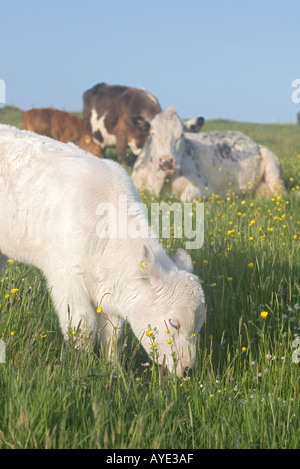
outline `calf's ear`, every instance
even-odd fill
[[[181,248],[175,252],[175,253],[172,258],[172,259],[175,264],[179,269],[184,270],[190,273],[192,273],[194,269],[193,268],[192,258],[191,257],[188,252]]]
[[[132,122],[135,127],[142,132],[148,132],[150,128],[150,124],[148,120],[144,117],[140,115],[137,115],[132,117]]]
[[[154,253],[152,249],[148,244],[144,244],[141,250],[140,258],[139,269],[142,275],[142,277],[148,280],[153,284],[158,281],[162,284],[164,280],[163,268],[161,266],[159,262],[156,258]]]

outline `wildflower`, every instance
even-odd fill
[[[41,334],[41,338],[43,338],[47,337],[47,334]]]
[[[231,277],[227,277],[227,281],[232,281],[234,279]]]
[[[103,310],[104,309],[100,306],[99,306],[96,311],[98,314],[102,312]]]
[[[13,288],[12,290],[11,288],[11,293],[15,294],[15,293],[19,292],[19,289],[17,288]]]
[[[172,343],[172,339],[168,339],[167,342],[169,344],[171,344]]]
[[[247,203],[245,202],[247,201],[243,200],[241,202],[243,205]]]
[[[5,294],[5,299],[8,299],[9,298],[9,294],[7,294],[9,293]]]
[[[255,263],[252,262],[248,263],[248,267],[251,268],[255,267],[254,266],[254,264]]]
[[[256,222],[254,219],[250,221],[249,224],[250,227],[256,223]]]
[[[254,239],[253,235],[252,237],[251,235],[248,239],[249,242],[252,242]]]
[[[139,268],[143,276],[146,276],[147,269],[148,265],[147,262],[143,261],[145,262],[141,262],[139,265]]]
[[[72,330],[72,335],[76,335],[76,331],[74,330]]]
[[[195,338],[196,336],[195,332],[194,334],[193,332],[191,335],[191,338]]]
[[[298,237],[296,233],[293,237],[294,240],[295,238],[295,241]]]
[[[214,288],[214,286],[215,288],[217,284],[215,282],[209,285]]]
[[[8,261],[7,262],[12,265],[16,262],[12,259],[8,259]]]
[[[170,329],[166,329],[165,332],[166,334],[170,334],[171,330],[170,332]]]
[[[262,311],[260,314],[260,315],[263,319],[267,318],[268,314],[268,312],[266,311]]]
[[[15,332],[13,331],[11,331],[10,334],[12,336],[14,336]]]
[[[242,347],[242,351],[244,352],[248,349],[246,347]]]
[[[153,336],[153,330],[148,330],[150,331],[146,331],[146,334],[149,338],[152,334]]]
[[[154,342],[152,342],[152,346],[153,348],[156,347],[156,343]]]
[[[209,262],[207,259],[204,259],[203,262],[203,264],[207,265]]]

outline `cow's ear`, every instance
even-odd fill
[[[198,133],[202,128],[205,122],[205,120],[203,117],[199,117],[194,119],[193,118],[193,122],[187,129],[187,131],[191,133]]]
[[[135,127],[142,132],[148,132],[150,128],[150,124],[148,120],[144,117],[140,115],[137,115],[132,117],[132,122]]]
[[[175,253],[172,258],[173,261],[178,268],[186,271],[190,273],[192,273],[194,269],[193,268],[192,258],[191,257],[188,252],[181,248],[175,252]]]
[[[162,268],[159,262],[156,258],[154,253],[152,249],[148,244],[144,244],[141,250],[139,266],[139,269],[142,275],[142,277],[150,281],[150,283],[154,283],[158,280],[162,282],[164,277]]]
[[[205,119],[202,117],[198,117],[195,124],[194,124],[192,132],[195,132],[196,133],[200,131],[203,126],[205,122]]]

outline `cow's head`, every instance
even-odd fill
[[[189,254],[182,249],[177,251],[172,261],[161,253],[154,253],[150,245],[146,244],[142,247],[140,269],[140,293],[141,297],[140,304],[140,310],[131,321],[132,327],[137,336],[142,336],[142,345],[150,356],[154,353],[159,363],[165,365],[171,373],[176,371],[179,376],[183,375],[185,370],[194,368],[196,357],[196,338],[204,321],[205,313],[205,303],[204,294],[198,278],[192,274],[193,266]]]
[[[184,128],[183,123],[172,106],[157,114],[148,124],[150,133],[142,152],[141,158],[152,163],[155,170],[163,172],[166,178],[168,174],[174,174],[181,167],[181,159],[183,154],[184,138],[183,132]],[[146,124],[146,120],[144,120],[145,126]]]
[[[87,133],[84,133],[76,144],[84,150],[100,158],[104,157],[103,156],[102,150],[100,146],[94,142],[91,135]]]

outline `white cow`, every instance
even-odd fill
[[[101,160],[71,144],[66,144],[9,126],[0,125],[0,268],[4,266],[7,256],[38,267],[45,275],[57,310],[62,331],[67,338],[69,330],[79,327],[82,332],[81,337],[93,331],[102,344],[110,343],[115,332],[119,335],[119,329],[127,318],[134,332],[148,353],[152,350],[157,350],[160,364],[165,362],[170,371],[174,373],[173,353],[177,359],[177,372],[180,376],[186,367],[193,367],[196,353],[195,338],[204,321],[204,295],[198,278],[192,274],[192,263],[189,254],[180,248],[171,261],[150,229],[138,195],[129,176],[119,164],[109,160]],[[97,306],[101,306],[104,311],[100,315],[96,313]]]
[[[135,163],[132,173],[132,179],[138,190],[146,189],[158,196],[163,192],[166,178],[169,180],[168,189],[172,195],[180,197],[183,202],[192,201],[212,193],[225,195],[229,187],[237,193],[250,190],[273,194],[282,187],[280,160],[266,147],[257,143],[242,133],[231,131],[217,131],[195,134],[184,133],[184,125],[174,109],[170,107],[156,115],[152,121],[150,134],[142,151]]]

